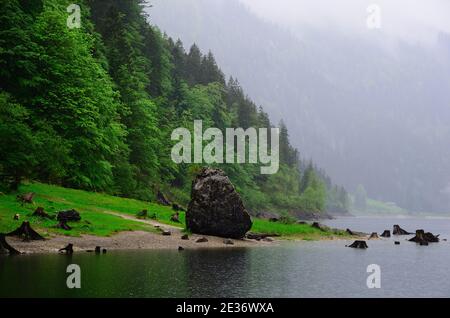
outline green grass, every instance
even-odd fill
[[[286,238],[300,238],[304,240],[312,240],[324,238],[343,237],[348,236],[345,231],[323,231],[319,229],[315,228],[308,224],[285,224],[276,222],[272,222],[265,220],[257,219],[253,219],[253,225],[251,231],[257,233],[267,233],[280,235]]]
[[[52,233],[75,236],[83,234],[90,234],[98,236],[108,236],[123,231],[156,231],[153,226],[136,221],[125,219],[109,213],[125,214],[135,217],[136,213],[144,209],[148,210],[149,215],[156,214],[157,222],[178,226],[182,225],[170,221],[170,217],[174,213],[171,208],[148,202],[111,196],[104,194],[71,189],[39,183],[28,183],[21,186],[19,193],[36,192],[33,204],[27,204],[23,206],[16,199],[17,193],[9,194],[0,194],[0,233],[5,233],[14,230],[25,220],[29,220],[32,226],[45,236]],[[280,235],[287,238],[301,238],[307,240],[344,236],[345,232],[335,232],[331,231],[325,232],[307,225],[299,224],[286,224],[257,219],[253,219],[253,226],[251,231],[257,233],[268,233]],[[57,220],[49,220],[30,216],[38,206],[44,208],[48,214],[53,215],[62,210],[75,209],[80,212],[82,218],[81,222],[70,222],[71,232],[55,228]],[[180,221],[185,224],[185,214],[180,212]],[[20,221],[14,221],[13,217],[16,213],[20,215]]]
[[[171,208],[151,203],[111,196],[99,193],[95,193],[38,183],[30,183],[21,186],[19,193],[36,192],[33,204],[26,204],[22,206],[16,199],[16,194],[0,195],[0,232],[8,232],[18,227],[23,220],[29,220],[33,227],[44,230],[44,235],[49,232],[75,236],[82,234],[91,234],[99,236],[108,236],[121,231],[155,231],[154,226],[122,218],[109,213],[117,213],[135,216],[137,212],[145,209],[149,210],[149,215],[155,213],[159,222],[168,224],[177,225],[169,220],[173,212]],[[82,218],[81,222],[70,222],[71,231],[66,231],[54,228],[58,221],[38,218],[30,216],[38,206],[43,207],[48,214],[53,215],[62,210],[75,209],[80,212]],[[17,213],[21,215],[20,220],[15,222],[12,217]],[[184,223],[184,214],[179,218]]]
[[[408,215],[407,211],[399,207],[394,203],[389,203],[376,200],[368,198],[366,204],[366,209],[363,211],[353,208],[350,212],[351,214],[365,216],[371,215],[376,216],[387,216],[404,215]]]

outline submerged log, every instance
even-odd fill
[[[356,241],[347,247],[354,248],[363,249],[367,249],[368,247],[366,242],[364,241],[358,240]]]
[[[439,235],[436,235],[436,236],[429,232],[424,233],[426,232],[423,230],[417,230],[415,236],[408,241],[419,243],[422,245],[429,245],[424,243],[434,243],[439,242]]]
[[[387,238],[391,237],[391,234],[389,230],[386,230],[379,236]]]
[[[59,251],[58,249],[58,252],[62,253],[66,252],[65,253],[69,255],[73,254],[74,250],[73,252],[73,244],[69,243],[71,244],[69,244],[65,247],[60,249]]]
[[[20,227],[15,230],[11,232],[6,234],[6,236],[15,236],[20,237],[24,239],[24,241],[35,240],[44,240],[44,238],[34,230],[31,227],[29,221],[24,221]]]
[[[8,244],[5,238],[5,234],[0,234],[0,255],[9,253],[9,255],[16,255],[20,254],[20,252]]]
[[[48,214],[45,212],[43,207],[38,207],[34,212],[32,215],[33,216],[38,217],[51,219],[52,217]]]
[[[378,239],[379,238],[377,233],[375,232],[374,232],[370,235],[369,239]]]
[[[393,235],[409,235],[414,233],[410,233],[403,229],[398,225],[394,225],[393,228]]]

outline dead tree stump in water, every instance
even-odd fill
[[[366,242],[364,241],[358,240],[356,241],[347,247],[354,248],[363,249],[367,249],[368,247]]]
[[[413,233],[410,233],[401,228],[399,225],[394,225],[393,228],[393,235],[409,235]]]
[[[372,239],[378,239],[379,238],[377,233],[375,232],[374,232],[370,235],[369,240]]]
[[[391,237],[390,231],[388,230],[386,230],[379,236],[387,238]]]
[[[411,239],[408,241],[419,243],[422,245],[429,245],[425,243],[434,243],[439,242],[439,235],[436,235],[436,236],[429,232],[424,233],[426,232],[423,230],[417,230],[416,233],[416,235]]]
[[[34,230],[31,227],[29,221],[24,221],[20,227],[15,230],[11,232],[6,234],[6,236],[15,236],[20,237],[24,239],[24,241],[35,240],[44,240],[44,238]]]
[[[5,234],[0,234],[0,255],[9,253],[9,255],[17,255],[21,253],[7,243],[5,238]]]
[[[66,252],[64,253],[69,255],[73,254],[73,244],[69,243],[71,244],[69,244],[65,247],[57,251],[61,253],[62,252]]]

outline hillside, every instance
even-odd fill
[[[155,222],[185,229],[184,212],[180,213],[180,223],[175,223],[169,220],[174,212],[170,207],[137,200],[116,197],[105,194],[65,188],[39,183],[26,183],[20,187],[20,193],[36,192],[33,204],[22,205],[16,198],[16,192],[8,195],[0,194],[0,233],[7,233],[15,229],[25,220],[29,220],[33,228],[37,229],[46,237],[55,235],[74,236],[86,235],[109,236],[125,231],[142,231],[159,233],[154,226],[137,221],[136,215],[140,211],[147,209],[149,216],[155,216]],[[255,233],[270,233],[294,238],[313,239],[346,235],[342,232],[324,232],[305,224],[292,224],[276,223],[265,220],[254,218],[251,231]],[[37,207],[42,207],[51,216],[56,216],[56,212],[72,209],[76,209],[83,219],[79,222],[69,222],[73,230],[67,231],[55,228],[57,221],[31,216]],[[15,214],[20,214],[20,220],[15,221],[13,218]]]
[[[0,154],[0,186],[4,192],[17,190],[23,180],[35,180],[46,183],[154,202],[157,191],[162,191],[175,201],[185,205],[189,200],[191,180],[203,164],[175,163],[171,158],[171,150],[175,142],[170,136],[176,128],[185,127],[192,132],[194,120],[202,120],[204,129],[214,127],[223,131],[226,127],[280,128],[280,170],[274,175],[260,175],[260,164],[222,164],[217,161],[211,164],[225,170],[252,213],[269,210],[284,214],[293,211],[321,212],[328,208],[347,209],[348,196],[344,188],[335,186],[331,180],[311,162],[306,162],[291,144],[288,131],[284,123],[274,124],[264,110],[249,98],[235,78],[226,79],[216,62],[213,53],[204,53],[196,44],[186,51],[181,41],[175,41],[147,23],[142,2],[114,0],[80,1],[80,25],[75,27],[66,21],[73,19],[64,0],[45,0],[32,2],[12,1],[1,1],[0,62]]]

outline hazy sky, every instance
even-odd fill
[[[377,4],[381,10],[382,25],[380,31],[387,35],[401,38],[409,41],[433,43],[438,33],[443,32],[450,33],[450,0],[444,0],[317,0],[239,0],[254,11],[265,18],[287,26],[293,27],[304,24],[308,24],[316,27],[331,28],[338,28],[343,30],[362,33],[368,31],[366,22],[369,15],[367,8],[372,4]]]

